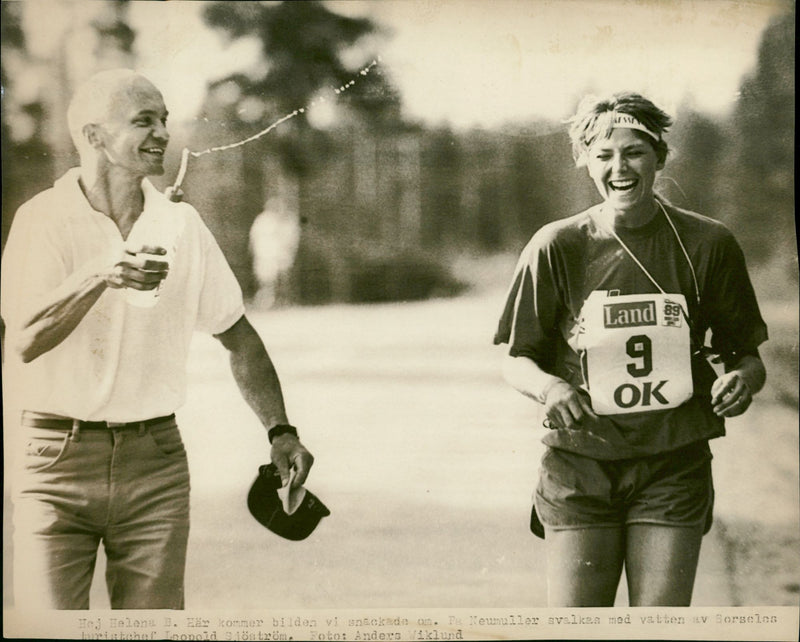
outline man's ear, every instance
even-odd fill
[[[100,126],[94,123],[90,123],[83,126],[82,133],[85,140],[95,149],[102,147],[103,143]]]

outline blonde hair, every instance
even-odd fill
[[[569,134],[572,144],[573,156],[577,164],[582,164],[586,152],[597,139],[609,137],[614,127],[615,115],[622,114],[628,115],[638,121],[658,139],[646,134],[645,138],[655,149],[659,162],[665,162],[669,149],[667,144],[663,139],[663,135],[673,123],[672,118],[652,102],[638,93],[630,92],[620,92],[607,97],[587,96],[580,103],[574,116],[567,121],[570,125]]]

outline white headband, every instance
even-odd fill
[[[616,128],[623,128],[632,129],[644,132],[651,137],[657,142],[661,140],[660,136],[648,128],[640,121],[632,115],[614,111],[616,112],[612,112],[613,116],[612,126]]]

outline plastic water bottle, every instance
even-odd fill
[[[178,242],[183,228],[183,218],[173,212],[156,211],[154,212],[144,212],[136,222],[127,239],[125,246],[129,252],[141,258],[170,263],[175,259]],[[167,276],[159,284],[156,288],[149,290],[138,290],[134,288],[126,288],[125,295],[127,303],[139,307],[153,307],[158,301]],[[166,254],[162,255],[137,252],[142,246],[160,247],[166,250]]]

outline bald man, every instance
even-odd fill
[[[233,375],[243,395],[267,431],[271,457],[286,482],[295,468],[294,486],[302,485],[314,460],[288,421],[278,377],[263,343],[246,318],[241,290],[214,238],[191,205],[171,202],[145,178],[164,173],[163,158],[168,141],[167,110],[160,92],[149,80],[131,70],[113,70],[94,75],[76,91],[67,116],[81,164],[22,206],[14,218],[2,262],[2,316],[5,323],[5,374],[17,384],[25,448],[14,493],[15,603],[20,608],[87,609],[97,551],[102,541],[107,557],[106,579],[112,608],[137,609],[184,608],[184,572],[189,524],[189,474],[186,455],[174,414],[185,400],[187,355],[192,333],[197,329],[215,336],[229,352]]]

